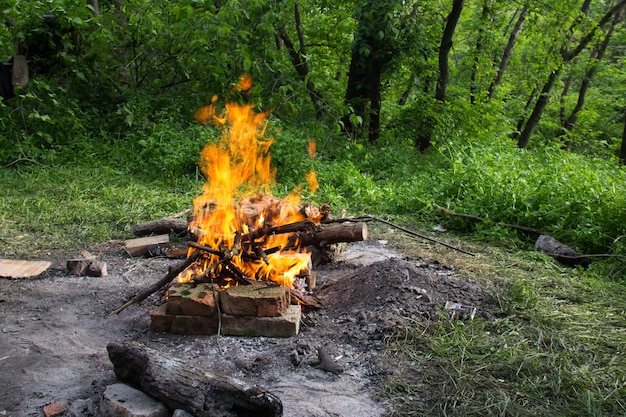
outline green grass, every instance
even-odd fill
[[[475,251],[479,256],[472,258],[405,240],[398,245],[414,256],[433,257],[433,249],[437,254],[435,258],[457,266],[460,273],[468,278],[482,282],[499,301],[495,320],[455,321],[443,316],[436,322],[403,329],[388,338],[387,360],[398,365],[399,371],[385,381],[384,392],[394,405],[394,416],[615,416],[626,415],[626,317],[626,288],[620,283],[607,279],[603,268],[591,268],[586,271],[561,267],[550,259],[532,252],[512,252],[507,248],[464,241],[464,248]]]
[[[133,237],[130,228],[135,224],[173,214],[190,208],[194,197],[199,194],[202,182],[191,178],[182,177],[177,180],[162,181],[130,175],[118,167],[98,165],[70,165],[53,167],[41,165],[27,161],[22,161],[4,169],[0,180],[0,186],[3,190],[3,197],[0,201],[0,255],[5,256],[32,257],[41,253],[88,245],[109,240]]]

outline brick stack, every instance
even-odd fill
[[[235,336],[291,337],[298,334],[301,315],[300,305],[291,305],[291,296],[289,287],[271,286],[260,283],[251,285],[237,286],[224,290],[210,284],[177,284],[169,288],[167,302],[150,313],[152,331],[157,332],[167,332],[179,334],[216,334],[221,319],[221,334]]]

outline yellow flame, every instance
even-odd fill
[[[251,257],[234,256],[230,261],[250,278],[271,280],[283,285],[292,286],[296,276],[302,271],[310,267],[310,253],[302,254],[288,248],[289,244],[294,247],[287,234],[276,234],[262,235],[250,246],[250,236],[260,229],[301,221],[307,218],[300,208],[300,188],[296,189],[285,199],[278,199],[268,195],[275,178],[275,170],[271,165],[269,149],[274,141],[264,138],[267,125],[267,113],[257,113],[251,104],[225,103],[225,113],[220,115],[215,106],[217,99],[214,95],[212,103],[197,110],[194,116],[202,125],[212,123],[223,129],[218,143],[209,143],[202,149],[199,166],[207,181],[203,187],[203,193],[194,200],[194,216],[188,227],[198,235],[198,243],[222,252],[234,249],[237,234],[244,249],[253,247],[272,252],[264,256]],[[187,279],[221,260],[217,255],[210,255],[199,265],[195,265],[178,278]],[[243,92],[250,91],[253,79],[245,73],[233,89]],[[307,176],[310,190],[318,189],[314,171]],[[309,150],[314,154],[314,144],[309,143]]]

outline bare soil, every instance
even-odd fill
[[[138,341],[167,355],[186,360],[198,367],[228,375],[266,388],[282,399],[285,417],[362,416],[383,416],[390,412],[391,406],[379,392],[379,387],[384,378],[396,371],[389,360],[382,360],[386,336],[414,323],[434,320],[445,311],[446,301],[476,308],[476,315],[490,320],[494,308],[492,299],[479,284],[465,280],[450,266],[441,265],[437,261],[407,258],[380,242],[368,241],[349,245],[337,262],[316,267],[318,287],[315,293],[325,301],[321,309],[305,313],[299,336],[284,339],[178,335],[154,333],[150,330],[149,312],[165,300],[157,293],[139,305],[131,306],[118,315],[110,316],[110,312],[138,292],[165,275],[169,267],[182,261],[163,258],[130,258],[114,244],[91,249],[98,259],[107,262],[109,275],[101,278],[70,276],[65,267],[67,259],[75,258],[78,254],[67,254],[67,258],[52,259],[53,267],[36,279],[0,280],[0,416],[43,416],[43,406],[58,401],[67,401],[71,406],[67,415],[98,417],[98,400],[107,385],[116,382],[112,364],[108,360],[106,345],[113,341]]]

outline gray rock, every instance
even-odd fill
[[[178,409],[176,410],[175,410],[172,416],[173,417],[195,417],[182,409]]]
[[[119,383],[108,386],[105,390],[100,406],[100,410],[102,417],[168,417],[168,410],[164,405],[140,391],[122,383]]]

